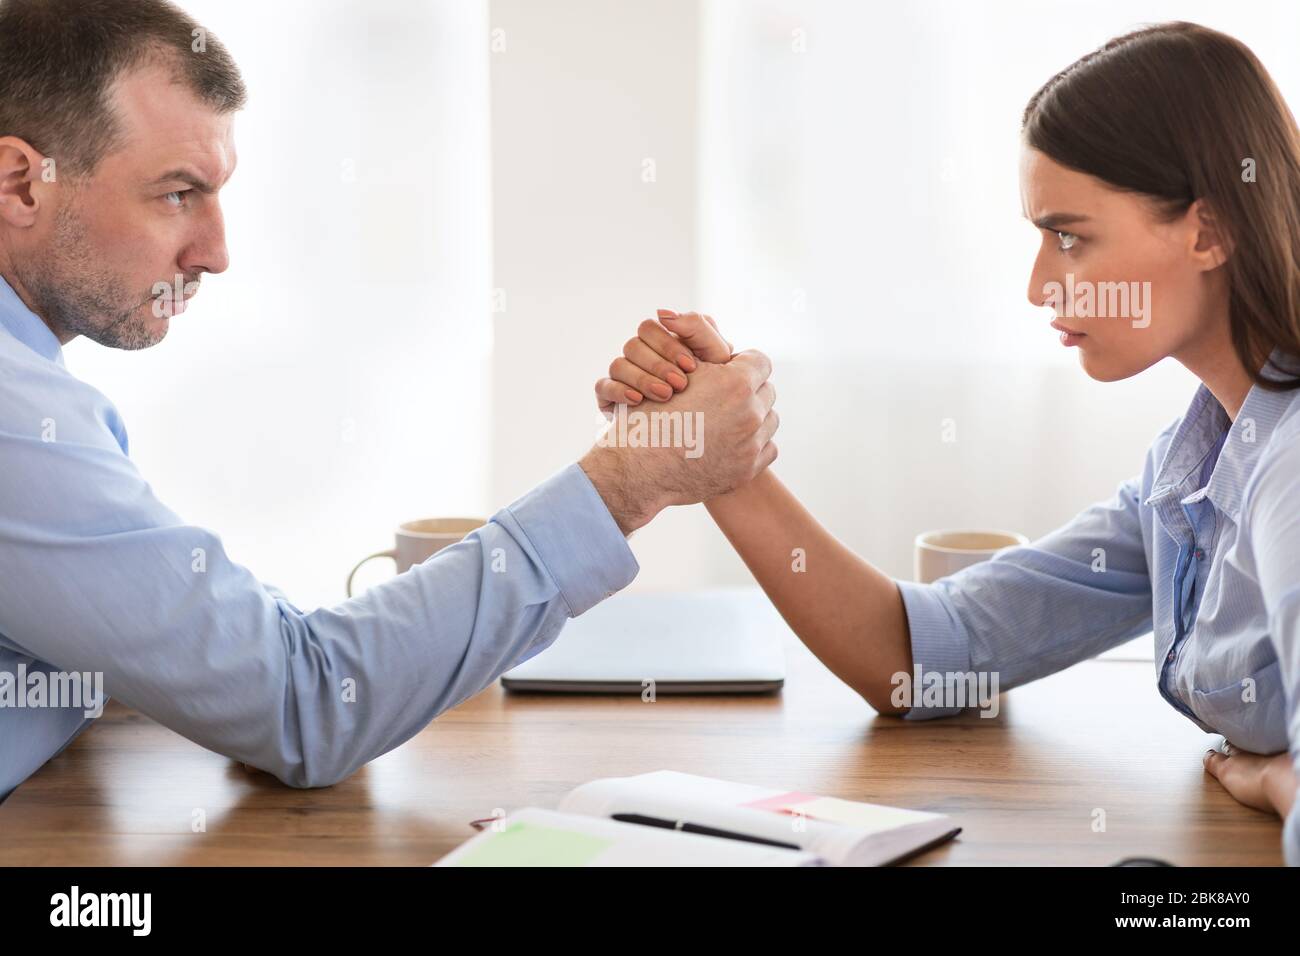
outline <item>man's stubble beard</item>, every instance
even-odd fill
[[[166,335],[166,327],[150,329],[148,315],[140,315],[140,307],[155,300],[153,295],[131,297],[126,283],[118,276],[96,265],[94,249],[89,242],[84,223],[69,202],[58,210],[55,221],[53,239],[49,247],[14,265],[17,276],[31,299],[33,308],[61,338],[82,335],[106,347],[137,351],[158,343]]]

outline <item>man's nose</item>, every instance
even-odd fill
[[[229,265],[229,256],[225,237],[223,216],[216,211],[203,222],[199,233],[195,236],[182,254],[179,264],[186,274],[210,273],[217,274],[225,272]]]

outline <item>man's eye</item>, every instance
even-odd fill
[[[1069,251],[1074,247],[1078,240],[1078,236],[1072,233],[1056,231],[1056,235],[1058,239],[1058,248],[1062,251]]]
[[[184,196],[191,190],[182,190],[168,193],[163,197],[166,201],[175,205],[180,206],[184,204]]]

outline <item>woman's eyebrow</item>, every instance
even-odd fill
[[[1055,230],[1063,226],[1089,221],[1089,217],[1079,214],[1062,212],[1048,214],[1032,221],[1034,225],[1041,229]]]

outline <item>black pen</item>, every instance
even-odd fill
[[[613,814],[611,818],[617,821],[676,830],[684,832],[723,838],[795,850],[802,850],[799,845],[680,821],[675,821],[636,814]]]

